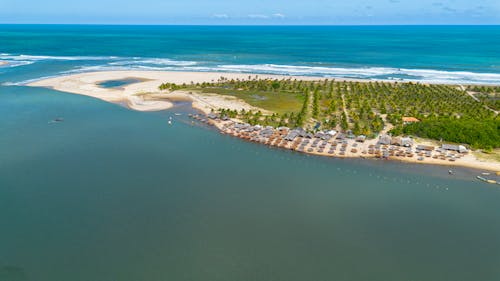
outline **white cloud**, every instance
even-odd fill
[[[272,15],[272,17],[277,18],[281,18],[281,19],[285,18],[285,15],[280,13],[276,13]]]
[[[230,17],[226,14],[216,14],[212,15],[213,18],[222,19],[226,19]]]
[[[253,19],[268,19],[269,17],[269,16],[261,14],[251,14],[247,16],[248,18]]]

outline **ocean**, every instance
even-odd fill
[[[26,69],[44,68],[44,75],[54,75],[64,71],[69,73],[100,70],[127,69],[246,72],[357,78],[402,80],[448,83],[477,83],[500,84],[500,26],[284,26],[140,26],[50,25],[0,25],[0,61],[10,62],[11,66]],[[37,79],[36,74],[6,82],[22,82],[25,78]]]
[[[188,104],[181,103],[171,110],[156,112],[138,112],[88,97],[24,86],[25,81],[69,73],[110,69],[152,69],[206,71],[234,71],[394,79],[437,80],[452,83],[500,83],[500,27],[417,27],[236,27],[168,26],[66,26],[0,25],[0,60],[10,62],[0,69],[0,280],[67,281],[261,280],[432,281],[500,280],[500,188],[475,180],[480,171],[453,167],[454,175],[448,175],[449,167],[408,164],[390,161],[315,157],[246,142],[227,136],[201,124],[192,124],[186,115],[193,111]],[[173,126],[166,124],[169,117],[173,117]],[[56,118],[64,118],[63,122],[50,122]]]

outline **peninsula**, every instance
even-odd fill
[[[327,79],[320,77],[304,77],[235,73],[202,72],[130,71],[111,71],[86,73],[50,78],[30,83],[29,86],[46,87],[65,92],[90,96],[110,102],[122,104],[134,110],[153,111],[171,108],[175,101],[184,100],[192,102],[193,107],[203,112],[203,116],[194,117],[215,126],[223,133],[256,142],[310,154],[337,157],[355,157],[391,159],[408,162],[462,166],[491,171],[500,171],[499,149],[500,145],[498,109],[500,88],[489,86],[436,85],[390,81],[369,81],[342,79]],[[119,87],[102,87],[103,83],[110,81],[124,81]]]

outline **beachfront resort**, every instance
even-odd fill
[[[210,83],[176,85],[171,83],[162,84],[159,89],[173,92],[183,90],[235,96],[260,109],[256,111],[234,110],[227,108],[212,109],[206,120],[214,124],[224,133],[247,140],[296,151],[325,156],[394,159],[406,161],[448,165],[453,164],[464,165],[474,162],[470,150],[475,149],[492,153],[500,145],[497,126],[499,122],[497,109],[493,100],[498,98],[497,94],[487,87],[473,89],[493,92],[486,96],[482,94],[483,102],[461,86],[420,84],[416,83],[342,81],[324,79],[317,81],[306,81],[288,78],[276,79],[262,79],[250,76],[244,80],[221,77],[218,81]]]

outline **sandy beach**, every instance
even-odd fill
[[[241,110],[242,109],[255,109],[241,100],[232,97],[208,94],[202,96],[195,93],[189,93],[182,91],[177,91],[166,94],[160,92],[158,88],[162,83],[170,83],[183,84],[209,82],[218,80],[222,76],[231,79],[248,79],[249,75],[255,77],[255,74],[208,72],[178,72],[156,71],[110,71],[108,72],[95,72],[56,77],[38,81],[28,84],[28,86],[39,87],[45,87],[65,92],[89,96],[109,102],[125,104],[132,109],[140,111],[156,111],[171,108],[173,105],[171,101],[180,100],[189,100],[193,101],[193,106],[206,113],[212,109],[225,108]],[[102,88],[98,84],[105,81],[114,80],[122,80],[124,79],[132,79],[143,80],[143,82],[135,83],[118,88]],[[318,80],[323,78],[317,77],[283,76],[277,75],[260,75],[259,73],[258,77],[263,79],[270,78],[275,79],[288,78],[306,80]],[[149,94],[146,100],[144,94]]]
[[[191,101],[193,107],[207,114],[220,108],[235,110],[260,110],[266,113],[266,111],[255,107],[238,98],[224,95],[195,93],[185,91],[161,92],[158,87],[163,83],[170,83],[183,84],[209,82],[218,80],[221,76],[231,79],[248,79],[250,75],[255,78],[256,74],[206,72],[177,72],[155,71],[111,71],[109,72],[95,72],[70,75],[46,79],[31,83],[27,86],[52,88],[59,91],[89,96],[113,103],[125,104],[131,109],[141,111],[154,111],[163,110],[173,107],[173,102],[181,100]],[[492,171],[500,171],[500,163],[478,159],[471,152],[453,161],[435,159],[430,157],[419,160],[417,155],[410,157],[388,157],[396,160],[406,162],[455,166],[462,166],[476,169]],[[347,140],[345,152],[341,154],[337,153],[326,153],[333,145],[332,141],[325,144],[325,149],[320,152],[307,146],[301,152],[317,155],[339,157],[352,157],[372,158],[376,156],[366,153],[370,147],[377,144],[377,138],[361,143],[357,143],[353,140]],[[250,135],[243,135],[229,128],[230,121],[233,125],[240,120],[210,120],[205,121],[215,126],[222,132],[244,138],[251,139]],[[100,87],[99,83],[112,80],[123,80],[126,79],[134,79],[140,82],[113,88]],[[319,80],[325,78],[317,77],[285,76],[275,75],[259,75],[258,77],[264,79],[268,78],[275,79],[287,78],[303,80]],[[289,149],[297,150],[292,142],[266,143],[270,145]],[[424,140],[416,140],[415,145],[428,145],[430,141]],[[266,139],[257,141],[265,143]]]

